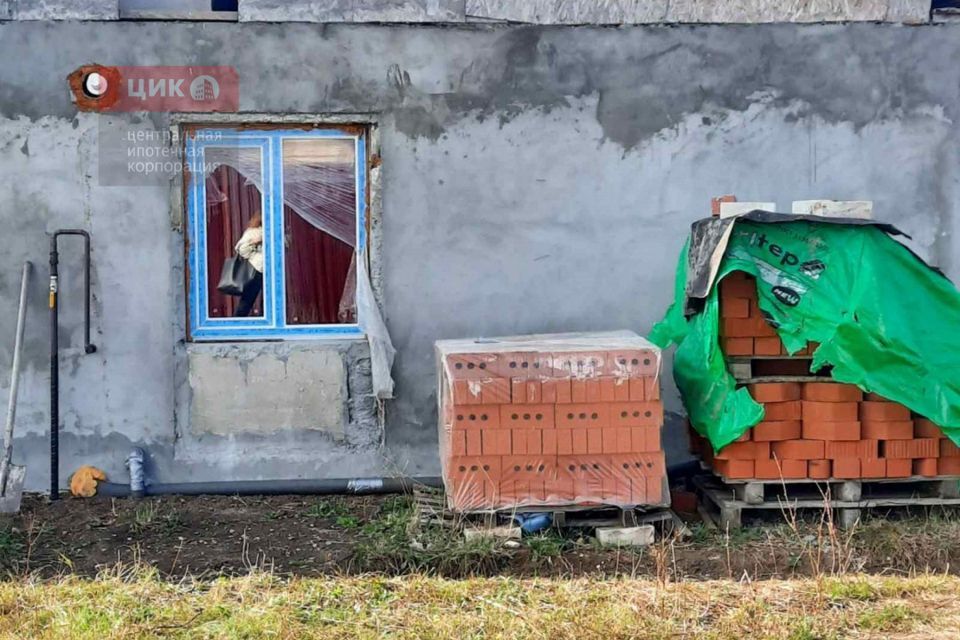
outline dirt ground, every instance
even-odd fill
[[[154,567],[163,577],[240,575],[257,568],[288,576],[315,576],[378,572],[390,574],[429,573],[450,576],[481,575],[537,576],[624,575],[700,579],[720,578],[751,579],[781,578],[851,571],[910,574],[925,571],[955,573],[960,565],[960,520],[949,512],[923,513],[904,518],[871,517],[851,532],[838,532],[816,517],[789,527],[782,519],[730,533],[717,531],[691,519],[684,532],[662,532],[655,546],[636,551],[601,548],[587,530],[553,530],[507,545],[497,542],[464,543],[460,534],[436,523],[422,523],[409,496],[323,497],[181,497],[132,499],[65,499],[52,503],[40,496],[27,496],[20,515],[0,517],[0,571],[49,576],[69,573],[91,576],[119,565],[135,563]]]

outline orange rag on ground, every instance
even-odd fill
[[[107,479],[106,474],[101,470],[93,466],[85,465],[76,470],[70,479],[70,490],[72,495],[79,497],[91,497],[95,495],[97,491],[97,481],[103,481]]]

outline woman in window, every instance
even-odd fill
[[[235,317],[248,317],[262,289],[264,264],[262,215],[256,212],[251,218],[244,232],[235,247],[236,254],[247,260],[256,271],[256,276],[245,286],[234,314]]]

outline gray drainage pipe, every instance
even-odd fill
[[[410,493],[416,485],[441,488],[443,483],[439,477],[378,477],[372,478],[338,479],[300,479],[244,481],[222,481],[183,483],[149,484],[145,486],[144,494],[148,496],[171,495],[312,495],[335,494],[375,494]],[[98,495],[113,497],[125,497],[133,495],[130,485],[115,483],[98,483]]]

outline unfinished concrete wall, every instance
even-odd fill
[[[13,310],[20,261],[46,262],[47,231],[64,226],[83,226],[93,233],[96,355],[79,354],[78,247],[63,255],[63,476],[82,461],[97,464],[123,479],[122,460],[134,443],[147,447],[160,480],[436,473],[433,342],[440,338],[536,332],[627,328],[646,334],[670,302],[676,257],[691,221],[706,214],[710,196],[734,191],[744,200],[774,200],[786,209],[794,198],[873,199],[877,219],[892,221],[914,236],[918,251],[957,277],[958,133],[960,26],[906,28],[890,25],[582,28],[491,26],[433,27],[284,24],[38,23],[0,24],[0,55],[26,63],[0,67],[0,220],[13,241],[0,257],[0,306]],[[280,421],[264,416],[240,429],[195,425],[189,360],[196,347],[183,343],[183,239],[173,221],[168,186],[101,187],[96,160],[102,130],[166,129],[170,121],[163,115],[78,116],[69,101],[64,78],[75,66],[92,61],[115,64],[232,64],[241,77],[241,110],[256,113],[379,112],[382,159],[382,284],[387,322],[397,347],[397,399],[388,404],[384,449],[369,392],[369,356],[363,343],[218,346],[212,356],[240,361],[327,349],[339,355],[346,373],[346,422],[339,433],[330,419]],[[37,277],[32,292],[17,451],[34,489],[46,482],[47,392],[45,282]],[[665,437],[672,460],[683,456],[679,400],[671,382],[668,356],[665,397],[672,427]],[[6,388],[14,315],[0,314],[0,392]]]

